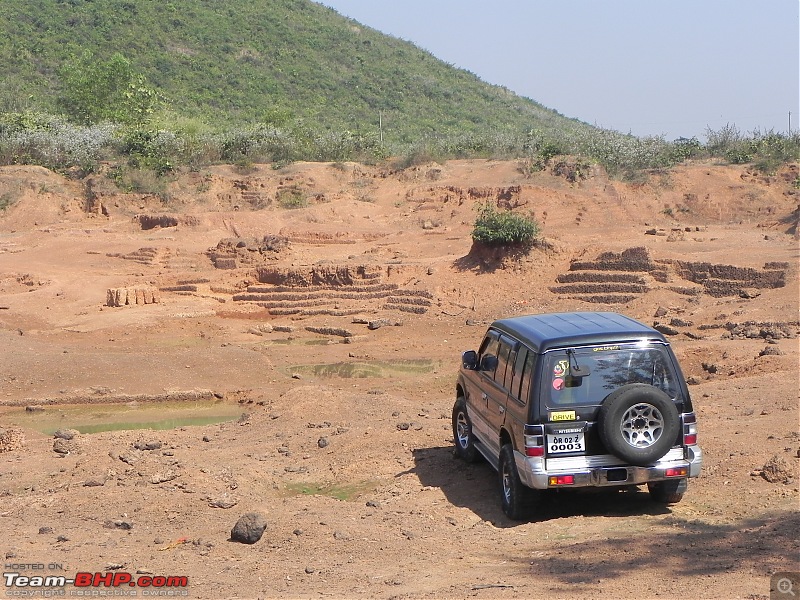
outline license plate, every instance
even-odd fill
[[[548,454],[566,453],[575,452],[581,452],[585,451],[584,438],[584,432],[563,434],[552,435],[548,433],[547,437],[547,448]]]

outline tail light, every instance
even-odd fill
[[[665,473],[664,473],[666,477],[686,477],[688,474],[688,469],[685,467],[677,467],[671,468],[666,469]]]
[[[545,444],[544,427],[541,425],[528,425],[526,424],[524,428],[524,435],[525,455],[529,457],[542,457],[545,453]]]
[[[696,416],[692,411],[691,413],[685,413],[682,415],[683,431],[683,446],[689,446],[697,444],[697,435]]]
[[[561,475],[557,476],[550,476],[547,483],[551,486],[566,485],[570,485],[574,484],[574,475]]]

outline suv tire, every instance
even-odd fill
[[[680,418],[675,404],[665,392],[650,385],[637,383],[623,386],[610,394],[601,407],[598,418],[600,439],[610,452],[633,465],[642,466],[651,465],[666,454],[676,442],[680,427]]]
[[[674,504],[681,501],[686,487],[686,480],[679,480],[648,483],[648,490],[652,500],[661,504]]]
[[[467,462],[475,462],[478,458],[479,454],[475,444],[475,437],[472,430],[472,424],[467,412],[465,400],[463,396],[459,396],[453,408],[452,421],[453,432],[456,456]]]
[[[520,480],[515,461],[513,448],[512,444],[505,444],[502,448],[500,454],[499,474],[501,494],[502,511],[510,518],[517,521],[528,520],[539,503],[541,492],[527,487]]]

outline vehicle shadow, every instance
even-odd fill
[[[506,517],[500,506],[500,491],[498,473],[482,458],[471,464],[458,459],[454,454],[452,445],[439,447],[419,448],[412,451],[415,464],[413,468],[397,475],[416,474],[422,485],[441,489],[448,501],[455,506],[467,508],[484,520],[492,522],[496,527],[512,527],[522,524]],[[623,489],[560,490],[544,492],[541,503],[529,521],[540,522],[572,516],[591,516],[624,517],[636,515],[658,515],[672,513],[669,507],[652,502],[645,488]]]

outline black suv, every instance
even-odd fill
[[[696,419],[687,386],[676,359],[665,337],[654,329],[621,314],[601,312],[576,312],[521,316],[492,322],[478,350],[463,353],[452,416],[456,455],[470,462],[482,455],[499,471],[502,491],[502,508],[506,515],[518,521],[530,516],[544,490],[647,484],[652,499],[663,504],[681,501],[689,477],[699,476],[703,454],[697,443]]]

